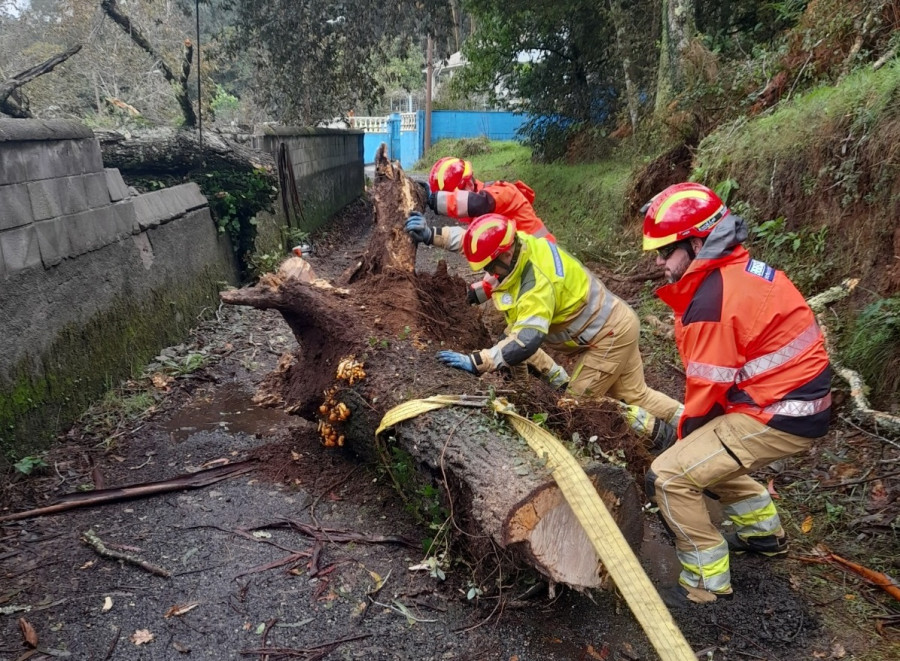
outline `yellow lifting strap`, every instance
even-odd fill
[[[557,438],[541,427],[516,413],[504,400],[484,397],[441,395],[419,400],[411,400],[394,407],[385,414],[376,432],[376,436],[386,429],[426,412],[453,405],[472,406],[491,405],[495,411],[504,415],[516,431],[539,457],[545,457],[554,479],[586,533],[598,555],[662,661],[696,661],[696,656],[668,611],[596,490],[578,462]]]

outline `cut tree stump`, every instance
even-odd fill
[[[510,387],[497,372],[479,378],[441,365],[433,357],[442,344],[469,351],[491,342],[478,310],[465,303],[465,281],[449,274],[442,263],[434,274],[415,273],[415,247],[402,228],[409,211],[424,209],[424,193],[384,156],[384,146],[377,153],[374,191],[375,225],[363,257],[334,284],[318,279],[302,258],[287,259],[277,274],[264,276],[256,286],[221,293],[223,302],[279,311],[294,333],[300,349],[283,358],[277,369],[266,378],[255,400],[318,421],[326,445],[338,438],[343,446],[368,462],[380,459],[374,433],[386,411],[404,401],[436,394],[480,395]],[[432,411],[400,424],[381,436],[413,457],[423,478],[439,486],[456,527],[468,533],[460,537],[472,556],[483,563],[502,556],[510,572],[523,565],[536,569],[551,580],[578,588],[600,587],[603,576],[595,551],[545,466],[505,423],[480,408],[454,408]],[[633,548],[638,549],[643,529],[640,499],[633,478],[624,468],[590,463],[584,467]]]

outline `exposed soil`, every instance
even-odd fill
[[[527,576],[483,576],[466,557],[454,556],[443,581],[414,566],[424,560],[423,541],[434,533],[405,507],[382,470],[341,448],[323,448],[312,421],[252,403],[258,386],[297,345],[288,326],[277,313],[226,307],[171,356],[201,351],[210,359],[202,369],[159,383],[154,410],[116,430],[100,430],[87,419],[62,437],[46,457],[50,467],[27,477],[10,473],[0,495],[0,515],[46,505],[65,493],[158,480],[193,471],[217,460],[257,459],[254,472],[208,486],[3,524],[0,528],[0,649],[1,659],[98,659],[251,658],[563,660],[576,659],[658,659],[624,602],[611,591],[532,590]],[[739,556],[732,561],[735,599],[674,614],[692,648],[713,660],[843,658],[891,658],[872,621],[863,619],[844,595],[872,603],[894,618],[881,621],[886,639],[896,635],[896,604],[830,566]],[[416,391],[453,392],[473,389],[471,376],[446,369],[434,383],[421,383],[423,371],[415,368],[438,348],[473,349],[487,339],[479,314],[492,329],[498,321],[482,310],[459,316],[447,297],[463,297],[465,282],[475,277],[454,255],[423,248],[417,255],[417,285],[435,293],[426,331],[407,338],[397,319],[401,304],[388,288],[366,285],[353,293],[371,312],[371,328],[363,329],[368,355],[382,354],[383,363],[409,364],[408,372],[368,375],[393,386],[397,400],[403,400],[407,382],[416,382]],[[777,463],[760,476],[783,489],[850,480],[849,463],[883,473],[896,449],[864,433],[839,426],[808,457]],[[336,280],[360,260],[372,224],[365,204],[353,207],[316,239],[312,264],[320,276]],[[638,478],[649,458],[615,417],[584,408],[547,421],[562,436],[577,431],[582,441],[599,432],[619,445]],[[880,553],[897,522],[897,481],[880,480],[882,500],[847,536],[861,535]],[[672,584],[678,571],[673,551],[652,515],[647,515],[641,561],[658,585]],[[89,528],[109,546],[170,571],[170,579],[101,556],[79,539]],[[526,410],[548,411],[554,396],[535,379],[527,395],[509,393]],[[652,385],[680,396],[680,374],[675,371],[647,374]],[[634,296],[641,283],[606,274],[608,285],[627,299]],[[38,635],[38,650],[29,655],[18,620],[24,618]],[[509,379],[494,374],[477,387],[512,390]],[[851,492],[835,488],[836,499]]]

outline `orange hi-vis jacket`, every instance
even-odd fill
[[[522,231],[538,238],[545,238],[555,243],[555,238],[536,214],[532,206],[535,196],[533,190],[521,181],[513,183],[502,181],[491,182],[484,184],[476,180],[476,192],[460,189],[448,192],[442,191],[435,193],[435,211],[440,214],[452,217],[466,223],[479,216],[489,213],[497,213],[514,220],[518,231]]]
[[[829,422],[831,398],[831,371],[822,333],[806,300],[784,273],[754,259],[740,243],[747,237],[743,219],[731,214],[718,223],[683,276],[676,282],[662,287],[656,292],[675,312],[675,338],[686,372],[685,408],[679,422],[678,437],[683,438],[715,417],[728,413],[744,413],[773,428],[799,436],[813,438],[826,434]]]

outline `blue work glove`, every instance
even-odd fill
[[[437,360],[445,365],[468,372],[472,374],[478,374],[474,361],[469,355],[447,350],[437,352],[436,356]]]
[[[422,189],[426,200],[426,205],[432,209],[435,209],[435,194],[431,190],[430,186],[428,182],[418,181],[419,187],[420,185]]]
[[[426,220],[421,214],[413,213],[407,219],[405,223],[404,229],[410,236],[414,242],[428,245],[432,244],[434,234],[433,230],[428,224]]]

